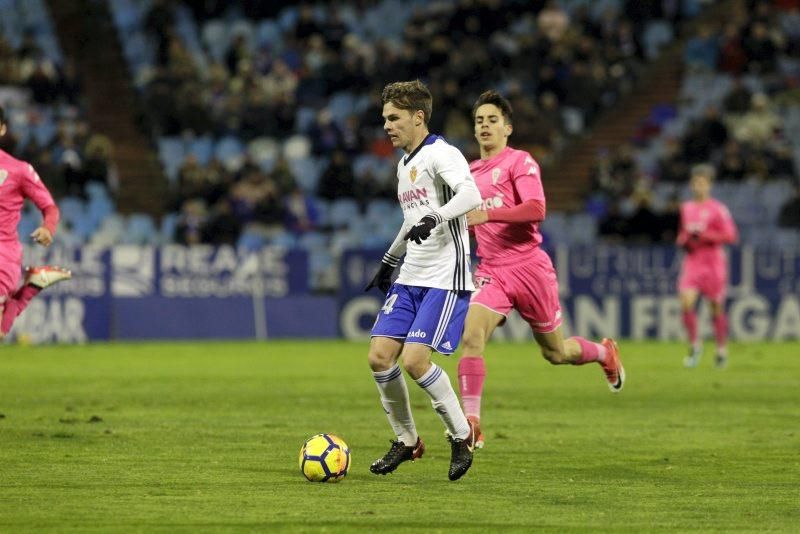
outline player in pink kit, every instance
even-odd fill
[[[542,240],[538,224],[545,219],[545,198],[538,164],[528,153],[506,146],[512,130],[512,111],[510,103],[495,91],[485,91],[473,106],[474,131],[480,147],[481,159],[471,162],[470,168],[483,200],[482,207],[467,214],[468,223],[474,230],[480,264],[475,274],[476,290],[472,296],[463,334],[463,352],[458,367],[460,391],[465,413],[474,424],[478,435],[475,446],[482,447],[484,439],[480,429],[480,405],[485,374],[484,349],[494,329],[504,322],[513,307],[529,324],[545,358],[552,364],[581,365],[597,361],[602,367],[612,393],[623,389],[625,375],[616,344],[611,338],[596,343],[577,336],[564,339],[561,328],[561,313],[556,272],[549,257],[540,247]]]
[[[726,367],[728,359],[726,343],[728,330],[725,302],[727,283],[727,259],[723,245],[735,243],[738,239],[737,228],[726,206],[709,195],[716,170],[711,166],[705,164],[692,167],[690,185],[694,199],[682,203],[680,213],[680,228],[676,243],[686,251],[678,284],[684,323],[691,346],[689,355],[683,360],[686,367],[695,367],[699,362],[702,352],[702,342],[698,338],[695,306],[700,294],[710,300],[717,347],[715,362],[718,367]]]
[[[19,241],[17,229],[25,199],[30,199],[41,211],[44,219],[41,225],[30,235],[34,241],[46,247],[50,246],[59,218],[59,211],[49,192],[30,164],[16,159],[0,149],[0,309],[2,313],[0,321],[0,341],[8,334],[15,319],[25,308],[32,298],[45,288],[53,284],[71,278],[71,273],[67,270],[53,266],[28,267],[26,271],[23,285],[18,287],[22,271],[22,246]],[[0,106],[0,137],[6,134],[7,128],[4,109]]]

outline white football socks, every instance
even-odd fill
[[[432,406],[446,427],[451,436],[458,439],[465,439],[469,434],[469,424],[462,410],[457,397],[446,372],[436,364],[432,364],[431,369],[416,381],[431,398]]]
[[[399,365],[395,365],[387,371],[372,372],[380,394],[381,402],[390,424],[398,439],[407,446],[414,446],[417,441],[418,435],[411,411],[407,386]]]

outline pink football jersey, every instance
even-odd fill
[[[503,207],[508,208],[530,200],[545,201],[539,166],[530,154],[524,151],[507,147],[498,154],[486,160],[481,159],[470,162],[470,169],[481,195],[482,203],[480,209],[489,210]],[[489,222],[473,227],[478,244],[477,253],[481,260],[493,264],[508,264],[521,261],[540,245],[542,240],[538,223],[520,223]]]
[[[30,164],[16,159],[0,149],[0,245],[4,250],[6,257],[17,257],[21,260],[22,248],[18,238],[18,227],[25,198],[32,200],[41,211],[55,203],[50,193]]]
[[[727,207],[716,199],[710,198],[701,202],[692,200],[684,202],[681,206],[680,215],[680,228],[678,238],[678,243],[686,248],[687,252],[685,260],[687,267],[695,266],[699,268],[711,268],[715,270],[722,270],[726,269],[725,253],[722,245],[735,243],[738,239],[738,231]]]

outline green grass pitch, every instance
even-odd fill
[[[216,530],[337,532],[348,531],[656,531],[798,531],[800,519],[800,343],[732,344],[729,369],[713,369],[710,346],[698,369],[682,368],[682,344],[621,342],[629,382],[619,396],[609,393],[598,365],[550,367],[529,344],[492,344],[488,352],[483,421],[487,443],[462,481],[448,482],[449,449],[440,423],[422,390],[409,383],[417,425],[427,445],[426,456],[383,478],[370,474],[368,464],[387,450],[391,434],[366,362],[367,343],[289,341],[262,343],[156,343],[37,347],[3,346],[0,353],[0,531],[179,531]],[[338,434],[352,447],[350,474],[339,485],[306,482],[298,469],[297,456],[304,439],[320,431]],[[454,381],[456,359],[436,356]]]

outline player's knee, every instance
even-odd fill
[[[567,363],[567,356],[564,351],[548,347],[541,347],[541,351],[544,358],[550,363],[554,365],[558,365]]]
[[[416,380],[423,376],[429,367],[428,361],[415,358],[404,357],[402,365],[405,370],[412,378]]]
[[[388,370],[393,366],[394,362],[392,356],[388,352],[377,350],[370,350],[368,356],[368,362],[373,372],[379,372]]]

